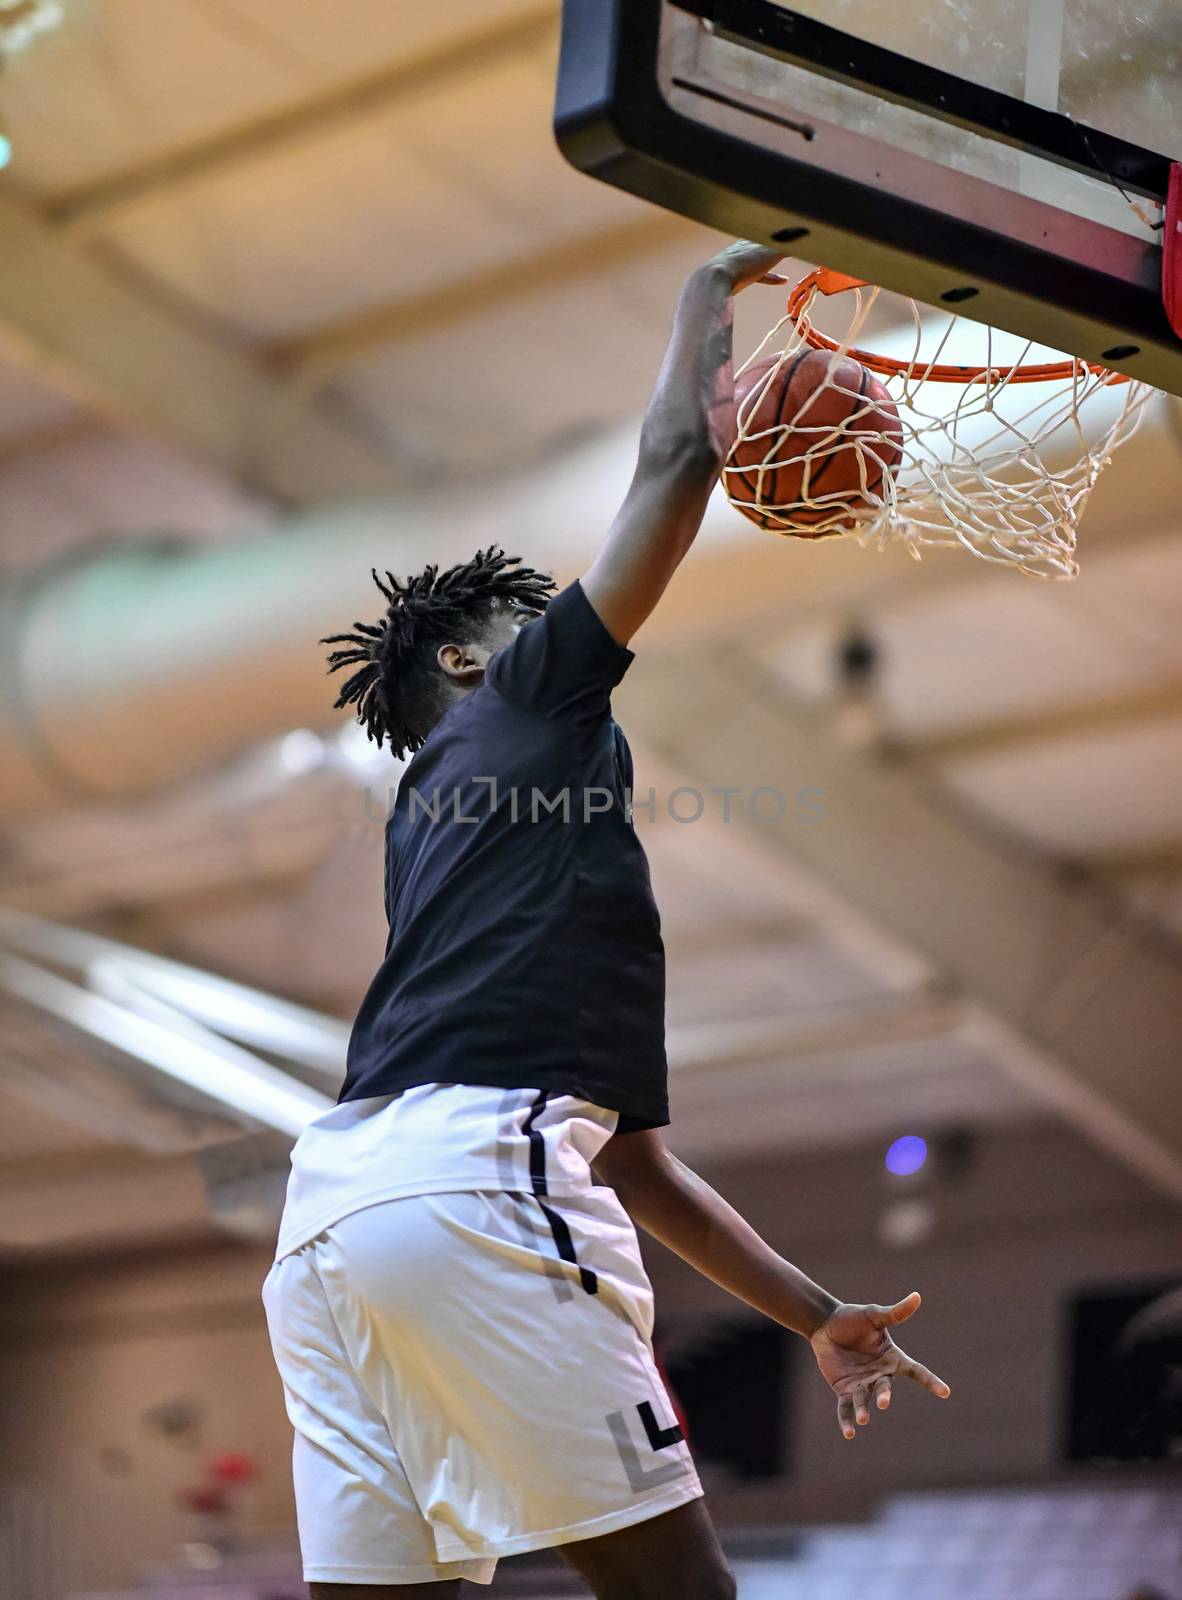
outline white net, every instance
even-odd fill
[[[894,356],[867,356],[858,343],[880,291],[834,274],[814,273],[795,290],[788,312],[737,374],[738,431],[722,474],[730,502],[766,529],[809,538],[848,533],[866,545],[902,541],[917,560],[925,546],[960,546],[977,557],[1049,579],[1076,576],[1076,532],[1088,496],[1112,453],[1137,428],[1152,389],[1111,373],[909,301],[912,324]],[[816,293],[846,292],[854,308],[849,330],[840,341],[818,334],[809,316]]]

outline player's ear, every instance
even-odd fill
[[[448,642],[438,649],[436,658],[438,666],[448,679],[458,687],[471,687],[480,682],[487,660],[487,654],[474,646]]]

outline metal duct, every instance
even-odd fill
[[[299,725],[331,721],[331,696],[317,637],[377,611],[381,601],[368,576],[371,565],[409,571],[431,559],[463,559],[481,544],[500,542],[554,557],[569,570],[602,528],[630,468],[634,439],[613,436],[531,480],[504,480],[486,489],[312,510],[292,517],[267,535],[211,548],[134,541],[44,572],[0,595],[0,814],[9,817],[54,804],[145,793],[198,772],[265,736]]]
[[[66,804],[135,796],[177,783],[267,736],[297,725],[325,725],[331,701],[317,636],[377,610],[367,571],[374,565],[407,572],[430,560],[464,559],[481,544],[501,543],[566,578],[576,576],[600,545],[632,473],[637,427],[632,423],[526,474],[394,500],[316,509],[291,518],[266,536],[211,548],[131,542],[50,570],[0,594],[0,818]],[[958,553],[913,564],[901,550],[877,557],[842,539],[814,546],[760,537],[715,495],[699,549],[678,578],[644,639],[728,629],[759,618],[782,622],[795,606],[847,605],[880,592],[892,562],[908,586],[967,579],[972,562]],[[1120,535],[1172,521],[1177,506],[1177,450],[1166,402],[1155,402],[1140,433],[1127,445],[1096,497],[1120,508]],[[1091,541],[1116,520],[1096,506],[1084,537]]]

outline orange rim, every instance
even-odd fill
[[[1079,358],[1060,362],[1022,365],[1012,368],[935,364],[897,359],[850,346],[844,352],[873,372],[888,377],[896,376],[923,381],[966,384],[994,377],[1009,383],[1031,383],[1074,379],[1082,372],[1105,378],[1108,384],[1129,383],[1128,377]],[[828,269],[817,268],[796,285],[788,299],[787,310],[799,334],[814,349],[840,353],[843,344],[817,331],[807,319],[806,308],[814,290],[827,296],[869,286],[866,282]]]

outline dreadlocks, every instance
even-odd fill
[[[373,580],[389,602],[384,618],[374,623],[354,622],[355,631],[326,637],[319,642],[347,646],[329,653],[329,673],[351,665],[359,668],[344,682],[334,708],[356,705],[359,720],[379,747],[385,738],[398,758],[421,747],[441,710],[441,686],[433,670],[435,654],[442,644],[467,641],[485,630],[491,604],[497,599],[514,600],[541,611],[555,588],[555,582],[492,545],[466,562],[440,572],[435,564],[402,583],[387,571],[385,583],[374,569]]]

